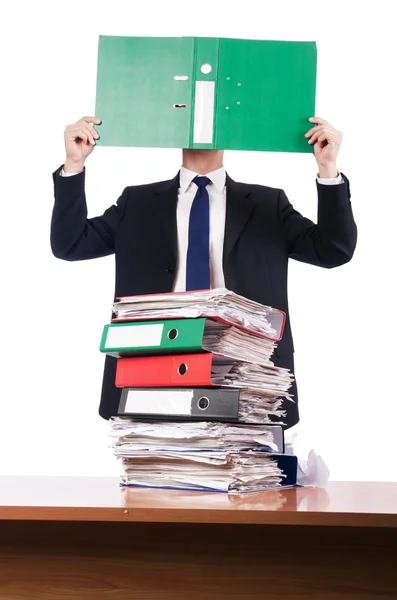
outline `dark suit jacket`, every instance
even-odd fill
[[[283,190],[257,185],[238,183],[226,176],[227,199],[223,262],[226,288],[260,303],[284,310],[287,315],[286,327],[273,359],[276,364],[294,370],[293,354],[294,350],[288,313],[287,286],[288,259],[292,258],[310,264],[330,268],[347,263],[352,257],[356,244],[357,232],[351,208],[349,182],[333,186],[318,185],[318,221],[317,225],[297,212],[289,202]],[[90,259],[115,254],[116,269],[115,296],[172,292],[177,265],[177,229],[176,214],[179,174],[172,180],[151,184],[127,187],[115,204],[105,211],[102,216],[88,219],[84,187],[85,173],[66,178],[60,176],[58,169],[54,174],[55,200],[51,225],[51,245],[53,254],[59,258],[72,261]],[[102,392],[99,413],[104,419],[116,414],[121,391],[114,386],[116,358],[106,357]],[[286,401],[284,407],[287,412],[287,426],[292,426],[299,421],[297,389],[295,383],[292,389],[296,402]]]

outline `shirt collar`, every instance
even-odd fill
[[[223,193],[226,182],[226,172],[224,166],[218,169],[204,175],[211,179],[213,185],[219,193]],[[182,166],[180,170],[180,192],[185,193],[189,188],[192,183],[192,181],[199,173],[189,170]]]

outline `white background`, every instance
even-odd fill
[[[396,226],[396,101],[395,84],[397,51],[392,2],[248,1],[241,2],[121,1],[17,2],[2,3],[0,19],[1,114],[1,311],[0,474],[70,474],[117,475],[120,469],[109,448],[108,424],[97,415],[104,359],[98,350],[102,327],[109,319],[114,283],[113,258],[71,264],[53,258],[48,241],[53,194],[51,173],[64,162],[63,127],[94,110],[98,35],[201,36],[316,41],[318,49],[317,112],[345,133],[338,167],[351,179],[352,201],[360,237],[354,259],[347,265],[330,271],[290,261],[289,293],[301,411],[300,439],[323,455],[335,480],[397,480],[394,439],[397,397],[395,380],[396,356],[395,230]],[[87,192],[90,217],[101,213],[120,196],[124,186],[172,178],[180,166],[179,150],[97,148],[87,163]],[[312,155],[226,152],[225,165],[233,179],[284,188],[296,209],[316,220],[316,164]],[[82,309],[90,297],[90,310],[84,315]]]

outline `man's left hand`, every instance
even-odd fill
[[[313,145],[315,157],[318,165],[320,177],[329,178],[337,177],[339,173],[336,165],[336,161],[343,138],[343,134],[323,119],[318,117],[313,117],[308,120],[315,125],[304,135],[308,138],[308,143]]]

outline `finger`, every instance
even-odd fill
[[[99,135],[97,131],[94,126],[91,125],[86,123],[85,125],[89,130],[94,139],[98,139],[99,137]]]
[[[84,129],[80,126],[69,126],[65,132],[65,139],[68,141],[72,141],[81,140],[85,142],[86,143],[90,143],[86,140],[88,140],[88,133],[84,131]]]
[[[330,138],[332,137],[332,133],[330,129],[323,126],[321,126],[312,136],[309,141],[309,143],[313,143],[317,140],[318,140],[321,135],[325,135],[325,138]]]
[[[96,129],[91,125],[88,123],[84,122],[84,123],[82,126],[87,133],[87,131],[89,132],[91,137],[96,140],[100,137],[99,136]]]
[[[319,136],[317,141],[320,143],[327,141],[328,143],[332,143],[333,141],[334,140],[330,140],[330,136],[327,135],[327,134],[323,134]]]
[[[90,144],[95,145],[95,141],[88,126],[89,125],[78,125],[80,126],[75,126],[71,128],[68,132],[68,138],[75,140],[79,139],[83,140],[86,144]]]
[[[83,121],[89,123],[101,124],[101,120],[98,118],[94,116],[86,116],[81,119],[78,121]]]
[[[315,123],[321,125],[325,125],[329,123],[325,120],[319,117],[318,117],[315,116],[308,119],[310,122]]]
[[[97,133],[95,128],[85,122],[78,122],[78,123],[71,125],[68,126],[65,130],[65,134],[70,135],[76,135],[79,131],[84,130],[90,133],[93,137],[96,135],[99,137]]]
[[[92,143],[91,138],[90,132],[84,126],[80,126],[75,129],[72,133],[72,138],[76,141],[80,140],[84,142],[84,143],[88,145]]]
[[[324,127],[323,125],[319,125],[312,128],[305,134],[305,137],[311,137],[312,134]]]
[[[72,136],[72,140],[77,142],[80,141],[86,144],[88,144],[90,143],[87,135],[82,129],[80,129]]]
[[[82,126],[81,129],[86,135],[88,140],[90,144],[95,145],[95,141],[93,136],[88,126]]]
[[[75,135],[76,133],[82,126],[88,128],[88,130],[91,134],[94,139],[98,139],[99,135],[94,127],[87,122],[82,120],[81,120],[77,122],[77,123],[69,125],[65,128],[65,135]]]
[[[321,131],[316,131],[308,141],[309,144],[311,144],[315,143],[318,138],[321,134]]]

